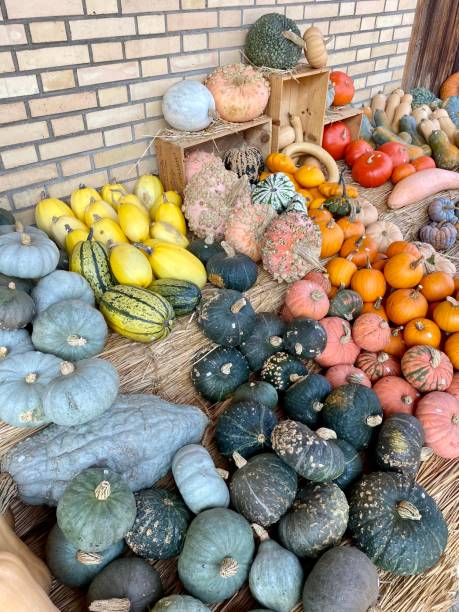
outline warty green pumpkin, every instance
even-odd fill
[[[33,351],[34,348],[28,332],[22,328],[17,330],[0,330],[0,362],[7,357],[26,352]]]
[[[51,305],[64,300],[80,300],[92,306],[95,304],[94,293],[89,284],[84,277],[76,273],[63,270],[55,270],[54,272],[40,279],[32,291],[31,295],[35,303],[37,314],[39,314],[45,310]]]
[[[316,427],[320,420],[320,416],[324,401],[333,388],[330,383],[322,374],[309,373],[288,388],[284,396],[282,404],[286,414],[290,418],[305,424],[310,427]]]
[[[252,381],[243,384],[236,390],[233,396],[234,401],[237,402],[254,401],[262,404],[268,408],[273,409],[278,405],[278,394],[275,388],[269,383],[262,381]]]
[[[246,41],[245,52],[250,62],[256,66],[266,66],[270,68],[285,70],[293,68],[300,59],[304,45],[300,46],[284,36],[284,31],[296,35],[301,41],[301,34],[295,22],[281,14],[275,13],[269,13],[263,15],[254,23],[249,31]]]
[[[56,245],[40,230],[28,227],[24,228],[20,224],[16,224],[16,231],[6,234],[0,236],[0,273],[21,278],[40,278],[52,272],[57,266],[59,259],[59,251]]]
[[[260,370],[267,359],[276,353],[283,350],[283,338],[286,328],[286,323],[275,314],[262,312],[256,314],[255,323],[251,333],[241,344],[240,349],[248,361],[251,370],[256,372]]]
[[[421,463],[424,438],[424,434],[422,426],[419,420],[415,417],[409,414],[401,413],[395,413],[385,419],[379,431],[375,451],[377,465],[380,469],[400,472],[408,476],[415,477]],[[426,452],[422,455],[426,458]]]
[[[249,375],[249,368],[245,358],[236,348],[224,347],[220,346],[210,352],[207,348],[201,351],[195,356],[195,360],[191,372],[191,380],[196,389],[204,398],[213,403],[224,400],[228,397],[242,384],[248,381]]]
[[[195,310],[201,299],[201,292],[198,286],[191,282],[185,280],[167,279],[157,279],[152,282],[148,289],[154,293],[159,294],[170,303],[176,316],[182,316],[190,313]]]
[[[69,265],[70,270],[83,276],[89,284],[94,292],[95,299],[98,303],[102,296],[115,282],[110,269],[108,249],[103,243],[92,240],[91,231],[88,240],[77,243],[72,252]]]
[[[251,333],[255,325],[256,317],[250,301],[237,291],[229,289],[221,289],[202,300],[198,310],[198,326],[208,338],[219,345],[228,347],[240,345]]]
[[[303,376],[307,373],[306,367],[301,361],[285,352],[281,351],[276,353],[267,359],[264,363],[261,372],[261,376],[262,380],[271,384],[278,391],[285,391]]]
[[[313,319],[304,317],[300,317],[293,320],[289,325],[284,336],[284,342],[285,350],[297,357],[305,359],[313,359],[319,356],[323,351],[327,343],[327,335],[325,330],[319,322]]]
[[[233,289],[242,292],[246,291],[255,284],[257,277],[257,264],[249,257],[242,253],[236,252],[234,248],[225,241],[220,244],[225,252],[215,254],[207,261],[206,268],[209,282],[221,288]]]
[[[152,609],[151,612],[210,612],[210,608],[206,606],[199,600],[189,595],[183,595],[173,594],[159,600]]]
[[[0,286],[0,330],[15,330],[25,327],[32,319],[35,313],[35,305],[33,300],[27,293],[16,288],[16,284],[12,281],[6,286]]]

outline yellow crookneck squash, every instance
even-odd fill
[[[193,283],[200,288],[204,286],[207,280],[207,274],[204,266],[200,260],[189,251],[181,247],[171,243],[161,242],[156,239],[146,239],[143,244],[138,246],[144,249],[154,273],[157,278],[165,278],[188,281]]]

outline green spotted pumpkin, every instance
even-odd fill
[[[264,204],[270,206],[278,212],[282,212],[288,205],[295,195],[295,187],[288,177],[283,172],[278,172],[270,175],[264,180],[259,182],[252,193],[252,199],[254,204]]]

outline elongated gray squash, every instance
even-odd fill
[[[208,421],[204,413],[194,406],[174,405],[154,395],[119,395],[110,409],[100,417],[79,426],[67,427],[53,425],[20,442],[4,457],[1,468],[12,476],[16,482],[21,499],[28,504],[37,505],[41,504],[56,505],[68,482],[87,467],[102,466],[118,472],[126,481],[132,492],[150,487],[170,470],[173,456],[181,446],[200,441]]]

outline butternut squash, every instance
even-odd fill
[[[459,147],[459,129],[457,130],[456,130],[454,138],[454,144]]]
[[[459,173],[452,171],[436,168],[424,169],[403,179],[395,185],[388,198],[387,203],[388,207],[392,209],[399,209],[434,195],[441,191],[449,189],[459,189]]]
[[[429,141],[432,150],[432,154],[437,167],[449,170],[455,170],[459,168],[459,149],[449,141],[447,134],[441,130],[434,130],[431,135]]]
[[[434,119],[424,119],[419,123],[418,129],[424,138],[427,143],[429,143],[430,137],[434,130],[439,130],[440,128],[438,120]]]
[[[424,119],[428,119],[429,118],[431,113],[428,113],[426,109],[422,106],[415,108],[412,112],[412,116],[414,117],[416,122],[416,126],[419,126],[420,122]]]
[[[412,95],[411,97],[410,94],[405,94],[396,109],[394,113],[393,119],[391,124],[392,130],[397,134],[399,130],[399,120],[405,115],[411,115],[411,101],[408,101],[407,96],[412,99]]]
[[[450,142],[454,144],[456,129],[457,129],[455,125],[451,119],[448,113],[445,109],[437,109],[432,113],[432,117],[438,120],[439,125],[441,130],[443,130],[447,135]]]
[[[54,605],[45,592],[34,579],[26,564],[20,557],[10,552],[2,551],[0,554],[0,609],[4,612],[59,612],[58,608]]]
[[[388,97],[385,109],[386,116],[389,123],[392,123],[396,109],[399,105],[402,99],[396,89]]]
[[[379,110],[384,111],[386,104],[386,95],[382,92],[378,92],[378,93],[374,95],[371,101],[371,107],[373,114],[374,114],[376,110]]]
[[[387,129],[390,129],[390,124],[388,120],[387,116],[384,110],[378,109],[374,112],[374,122],[376,127],[383,127]]]

